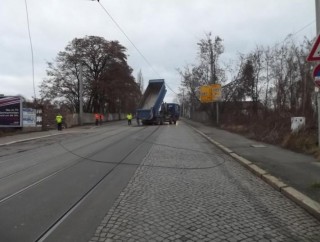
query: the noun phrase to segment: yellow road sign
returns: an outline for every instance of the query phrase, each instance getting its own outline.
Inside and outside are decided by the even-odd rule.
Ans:
[[[221,98],[221,85],[219,84],[211,84],[213,85],[209,85],[201,86],[200,89],[200,99],[201,103],[208,103],[220,100]]]
[[[210,86],[201,86],[200,89],[200,99],[201,103],[207,103],[212,102],[212,87]]]
[[[212,101],[217,101],[221,99],[221,84],[214,84],[210,85],[212,86]]]

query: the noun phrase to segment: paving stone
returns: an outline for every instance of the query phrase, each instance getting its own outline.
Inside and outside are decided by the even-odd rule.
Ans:
[[[206,144],[201,137],[194,136],[186,127],[182,132],[183,142],[175,137],[174,132],[166,131],[165,126],[143,163],[137,170],[128,185],[123,191],[96,231],[114,235],[113,240],[127,241],[130,239],[150,241],[189,241],[273,241],[320,241],[320,223],[306,212],[238,163],[215,147]],[[103,237],[103,233],[96,233]]]

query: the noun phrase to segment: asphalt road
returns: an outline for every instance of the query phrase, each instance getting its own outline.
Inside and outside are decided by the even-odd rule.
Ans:
[[[147,141],[157,135],[159,127],[129,127],[124,123],[98,127],[90,130],[84,130],[77,133],[54,136],[1,147],[0,154],[0,241],[88,241],[106,213],[120,193],[126,186],[131,177],[149,150],[152,145]]]
[[[0,241],[11,242],[52,241],[170,241],[317,241],[320,237],[320,222],[295,204],[206,140],[184,122],[180,122],[176,125],[144,126],[129,126],[123,121],[85,130],[8,145],[0,147]]]

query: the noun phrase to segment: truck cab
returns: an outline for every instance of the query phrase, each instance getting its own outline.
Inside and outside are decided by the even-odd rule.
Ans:
[[[176,103],[162,103],[160,113],[161,120],[161,124],[163,124],[165,122],[169,122],[169,124],[173,124],[172,123],[176,124],[176,121],[179,120],[180,114],[180,105]]]

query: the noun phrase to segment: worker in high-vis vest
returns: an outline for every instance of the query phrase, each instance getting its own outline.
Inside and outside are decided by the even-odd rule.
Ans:
[[[98,125],[99,123],[100,118],[100,114],[96,113],[95,116],[95,124]]]
[[[62,122],[63,118],[61,114],[59,114],[56,116],[56,120],[58,131],[61,131],[62,129]]]
[[[128,113],[127,115],[128,125],[131,125],[131,122],[132,118],[133,118],[131,113]]]

